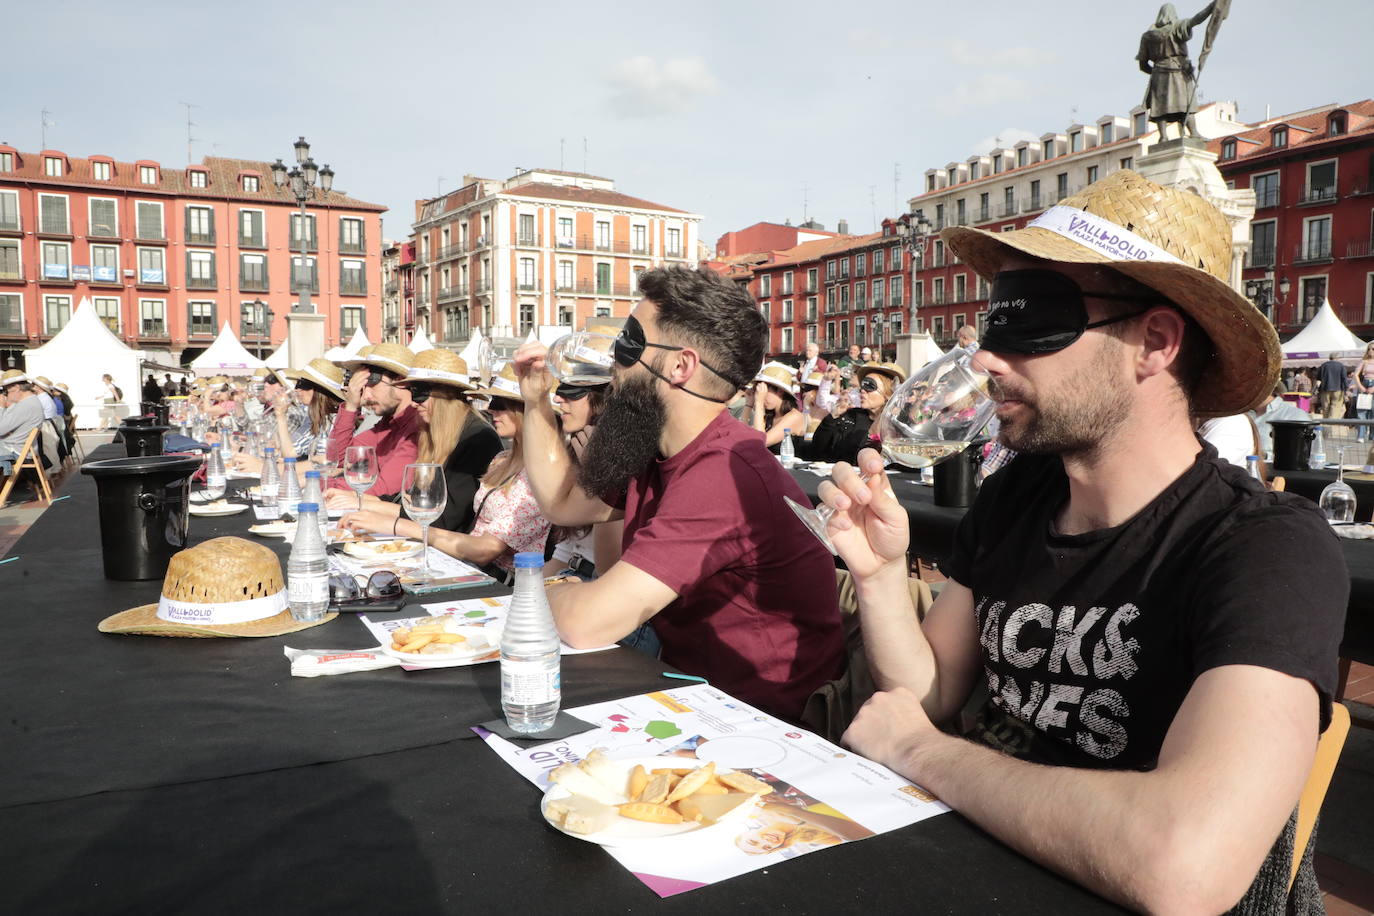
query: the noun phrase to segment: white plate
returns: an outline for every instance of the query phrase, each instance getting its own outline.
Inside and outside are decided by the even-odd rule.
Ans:
[[[285,522],[279,521],[266,522],[248,527],[249,533],[262,537],[283,537],[292,535],[296,527],[295,522]]]
[[[396,560],[415,556],[422,552],[424,546],[421,542],[405,540],[384,540],[386,541],[347,542],[343,548],[344,552],[355,558],[367,561]]]
[[[480,626],[466,626],[446,623],[445,632],[454,633],[468,637],[465,643],[453,644],[450,652],[429,654],[400,652],[392,648],[389,642],[381,646],[382,653],[406,662],[422,665],[444,666],[458,664],[466,664],[483,655],[498,652],[499,646],[495,638],[499,635],[499,631]]]
[[[236,515],[246,510],[248,506],[243,504],[191,503],[188,510],[191,515],[205,517],[216,517]]]
[[[548,802],[568,797],[573,794],[559,784],[552,784],[541,800],[541,812],[550,826],[572,837],[605,846],[623,846],[664,839],[684,834],[722,833],[727,835],[738,830],[741,822],[758,807],[757,799],[752,803],[742,803],[720,820],[709,825],[689,821],[678,824],[656,824],[618,816],[603,830],[587,834],[576,833],[566,830],[549,819],[547,808]],[[685,769],[696,765],[705,766],[707,762],[676,756],[616,758],[609,762],[622,769],[626,782],[634,765],[642,765],[648,773],[657,768]],[[722,774],[734,772],[728,768],[717,766],[716,772]]]

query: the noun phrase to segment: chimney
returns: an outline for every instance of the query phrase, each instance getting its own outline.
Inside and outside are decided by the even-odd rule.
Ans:
[[[842,235],[849,235],[849,228],[847,220],[841,218],[837,223],[837,232]]]

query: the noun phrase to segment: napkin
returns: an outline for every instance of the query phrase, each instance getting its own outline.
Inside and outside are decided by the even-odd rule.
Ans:
[[[1332,530],[1340,537],[1350,539],[1367,539],[1374,538],[1374,524],[1344,524],[1340,525],[1333,525]]]
[[[551,728],[536,735],[529,735],[517,733],[511,730],[503,717],[482,723],[474,729],[482,729],[497,735],[522,747],[532,747],[546,742],[560,740],[592,730],[597,726],[560,710]]]

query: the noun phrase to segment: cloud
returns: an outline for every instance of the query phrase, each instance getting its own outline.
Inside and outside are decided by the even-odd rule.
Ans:
[[[627,117],[648,117],[680,113],[688,108],[699,98],[716,92],[719,85],[702,58],[694,57],[658,61],[648,56],[638,56],[620,61],[613,69],[607,81],[612,90],[609,102],[613,111]]]
[[[1011,148],[1020,140],[1038,141],[1040,135],[1026,130],[1014,127],[1005,127],[996,134],[979,140],[969,148],[969,155],[984,155],[996,148]]]
[[[941,95],[938,104],[941,109],[949,113],[961,112],[973,108],[1000,106],[1030,98],[1029,86],[1022,77],[991,73],[983,73],[971,81],[956,85],[952,90]]]

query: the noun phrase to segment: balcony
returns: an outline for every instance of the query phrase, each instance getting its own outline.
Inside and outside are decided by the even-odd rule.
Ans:
[[[142,319],[140,326],[140,337],[149,338],[165,338],[168,336],[167,329],[165,322],[161,320]]]
[[[445,246],[439,249],[436,260],[441,261],[461,256],[467,252],[467,245],[460,243]]]
[[[539,292],[541,289],[541,284],[535,280],[528,280],[524,281],[520,281],[517,285],[517,292]]]
[[[516,242],[517,247],[543,247],[542,234],[518,234]]]
[[[1275,258],[1276,254],[1274,248],[1267,248],[1253,249],[1247,255],[1245,265],[1246,268],[1269,268],[1275,266]]]
[[[473,249],[487,247],[489,243],[489,238],[485,235],[479,235],[473,243]]]
[[[1043,209],[1040,195],[1032,195],[1023,207],[1022,212],[1027,213],[1037,212]]]
[[[1330,238],[1309,240],[1306,244],[1297,246],[1293,259],[1293,265],[1328,263],[1333,260]]]
[[[1278,188],[1270,188],[1256,191],[1256,209],[1272,208],[1279,206],[1280,200],[1280,192]]]
[[[998,218],[1010,218],[1016,215],[1018,211],[1017,203],[1013,200],[1003,204],[998,212]]]
[[[818,282],[809,278],[805,286],[804,292],[809,294],[818,292]]]
[[[1368,238],[1361,240],[1355,240],[1348,243],[1346,256],[1349,258],[1361,258],[1374,257],[1374,238]]]
[[[488,294],[491,290],[491,280],[483,279],[477,282],[474,287],[474,293],[478,295]]]
[[[992,219],[992,208],[985,206],[976,209],[975,222],[986,222]]]
[[[345,280],[340,283],[340,294],[348,296],[363,296],[367,295],[366,283],[361,279],[355,280]]]
[[[414,295],[413,304],[416,309],[420,309],[428,307],[430,300],[428,293],[422,290],[417,290]]]
[[[239,287],[240,291],[245,292],[264,293],[269,292],[269,285],[266,277],[250,276],[243,276],[241,275],[239,279]]]
[[[384,284],[384,294],[389,295],[393,295],[397,293],[399,289],[398,281],[392,280]]]
[[[1336,188],[1334,184],[1310,185],[1304,186],[1301,197],[1298,202],[1299,205],[1316,205],[1333,203],[1337,199]]]
[[[360,240],[355,241],[350,240],[340,242],[338,250],[340,254],[351,255],[366,255],[366,248],[364,242]]]
[[[213,275],[209,277],[188,277],[186,280],[186,288],[189,290],[215,290],[218,288],[216,279]]]
[[[442,303],[467,298],[468,294],[468,288],[463,283],[455,286],[441,287],[436,298],[436,302]]]
[[[1374,194],[1374,180],[1367,176],[1363,177],[1357,177],[1353,182],[1351,188],[1351,196],[1360,196]]]
[[[857,264],[854,269],[854,277],[860,277],[865,276],[867,272],[866,266],[862,264]]]
[[[237,239],[238,247],[250,249],[266,249],[265,240],[262,234],[246,234],[240,233]]]

